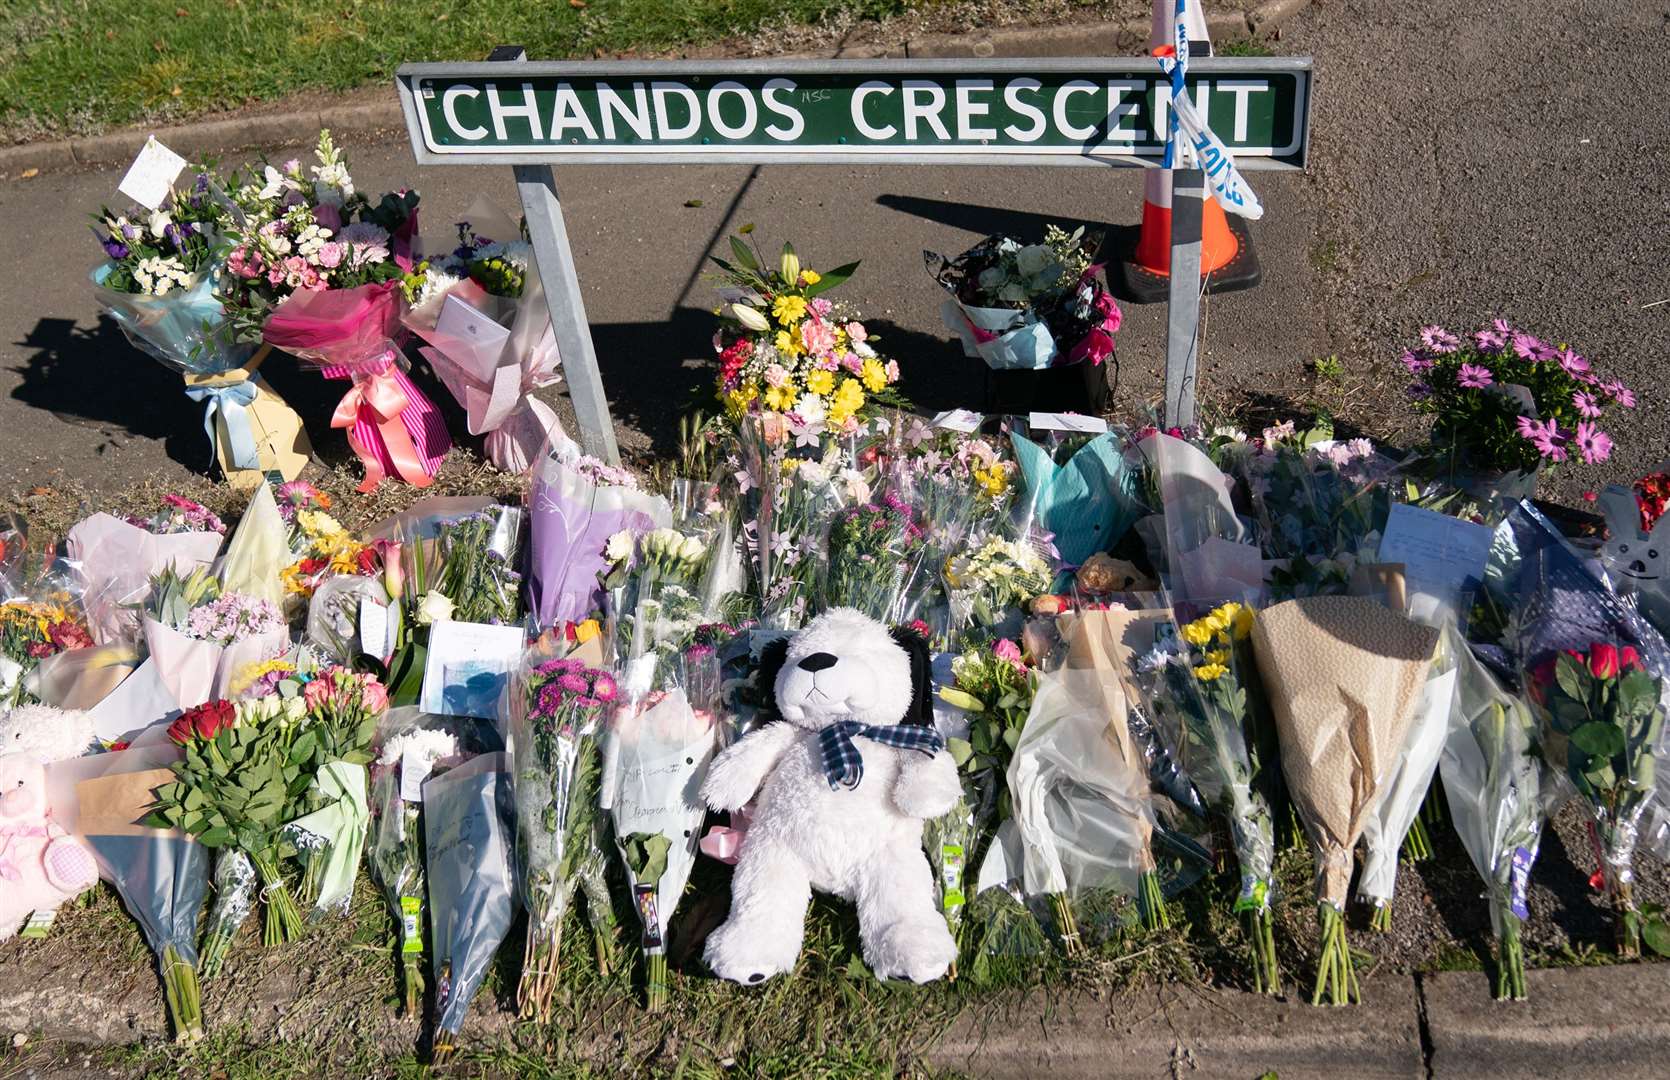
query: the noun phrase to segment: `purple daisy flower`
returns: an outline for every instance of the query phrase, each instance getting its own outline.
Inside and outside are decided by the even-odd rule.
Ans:
[[[1458,385],[1465,388],[1480,389],[1487,387],[1493,383],[1493,373],[1487,368],[1482,366],[1463,363],[1459,368],[1457,378]]]
[[[1635,396],[1625,385],[1618,381],[1603,383],[1600,388],[1613,402],[1626,408],[1634,408],[1636,404]]]
[[[1423,401],[1432,397],[1432,389],[1430,385],[1420,382],[1410,384],[1406,391],[1408,398],[1412,401]]]
[[[1431,370],[1434,366],[1434,361],[1422,354],[1406,349],[1400,357],[1400,361],[1411,373],[1419,375]]]
[[[1553,462],[1564,462],[1567,458],[1567,452],[1564,447],[1565,437],[1554,422],[1550,421],[1539,425],[1530,438],[1540,455]]]
[[[605,703],[613,701],[618,695],[618,687],[616,682],[610,674],[606,672],[598,671],[595,676],[592,686],[592,695],[600,701]]]
[[[1486,329],[1474,332],[1473,337],[1480,351],[1490,354],[1500,353],[1505,347],[1507,342],[1507,335],[1494,329]]]
[[[1556,350],[1533,335],[1522,331],[1515,331],[1512,337],[1513,348],[1517,355],[1523,359],[1534,362],[1542,362],[1554,359],[1557,354]]]
[[[1581,456],[1586,463],[1593,464],[1604,462],[1610,457],[1613,447],[1613,440],[1595,424],[1581,420],[1577,425],[1575,437]]]
[[[1594,394],[1587,392],[1575,392],[1572,396],[1572,404],[1584,418],[1598,418],[1603,414]]]
[[[1557,355],[1560,367],[1570,376],[1579,377],[1587,373],[1590,369],[1590,365],[1587,359],[1568,348],[1560,350]]]
[[[1510,336],[1515,333],[1514,329],[1505,319],[1499,318],[1495,318],[1492,322],[1492,329],[1497,333],[1505,337]]]
[[[1541,422],[1529,416],[1519,415],[1516,420],[1518,435],[1531,440],[1542,427]]]
[[[1424,346],[1430,351],[1440,354],[1446,354],[1456,351],[1459,347],[1459,338],[1437,325],[1429,325],[1421,329],[1420,337]]]

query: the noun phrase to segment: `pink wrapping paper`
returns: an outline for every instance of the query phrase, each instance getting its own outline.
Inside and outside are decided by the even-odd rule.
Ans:
[[[171,564],[182,577],[214,563],[223,538],[213,532],[192,532],[158,535],[102,512],[86,518],[70,530],[67,539],[68,557],[77,564],[84,587],[83,601],[93,639],[101,645],[138,637],[138,621],[130,606],[142,601],[149,591],[150,577]]]
[[[324,378],[352,380],[353,385],[338,406],[331,425],[348,429],[349,443],[366,467],[366,478],[358,490],[369,493],[390,473],[418,487],[428,486],[452,442],[437,408],[406,376],[398,346],[404,304],[398,281],[349,289],[294,293],[272,312],[262,334],[268,343],[319,364]]]

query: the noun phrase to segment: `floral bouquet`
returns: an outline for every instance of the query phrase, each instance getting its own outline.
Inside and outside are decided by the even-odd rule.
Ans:
[[[1053,577],[1048,561],[1032,542],[992,535],[984,538],[972,538],[962,553],[952,558],[945,566],[944,577],[950,591],[953,626],[959,633],[974,625],[989,629],[1002,623],[1011,611],[1024,609],[1033,598],[1049,590]]]
[[[665,668],[704,621],[704,606],[699,592],[702,578],[713,553],[702,537],[667,525],[637,537],[625,530],[610,538],[605,554],[611,561],[603,582],[609,593],[609,612],[613,633],[614,660],[620,667],[629,693],[638,697],[661,685],[671,673]]]
[[[470,434],[485,435],[487,458],[506,472],[526,473],[547,443],[563,432],[556,414],[533,391],[560,381],[560,360],[544,292],[529,246],[513,223],[480,200],[459,225],[459,246],[448,256],[419,264],[413,276],[421,281],[410,295],[412,307],[405,324],[428,343],[419,350],[467,413]],[[441,328],[441,313],[449,298],[468,305],[507,332],[486,343]]]
[[[1134,898],[1143,924],[1152,928],[1168,925],[1152,843],[1156,823],[1146,760],[1132,737],[1126,719],[1128,699],[1119,644],[1135,625],[1130,613],[1102,610],[1077,612],[1062,629],[1069,649],[1061,668],[1039,678],[1025,726],[1019,731],[1007,773],[1007,784],[1022,844],[1025,886],[1029,895],[1049,897],[1067,953],[1077,956],[1083,949],[1073,903],[1085,903],[1094,894],[1116,894]]]
[[[1153,431],[1138,441],[1146,466],[1145,474],[1150,502],[1164,510],[1160,518],[1162,532],[1154,551],[1154,562],[1163,569],[1168,592],[1178,600],[1208,600],[1257,592],[1264,587],[1264,564],[1258,543],[1237,511],[1232,494],[1233,481],[1221,468],[1244,449],[1245,437],[1216,436],[1204,446],[1175,435]]]
[[[515,914],[515,868],[510,767],[505,753],[481,753],[463,764],[428,779],[423,785],[425,858],[431,928],[432,972],[435,979],[434,1062],[445,1065],[455,1050],[468,1009],[512,925]]]
[[[373,577],[382,571],[382,560],[375,546],[363,542],[323,509],[294,507],[288,519],[292,561],[281,570],[280,575],[286,597],[299,601],[311,599],[321,587],[334,576]]]
[[[453,620],[509,626],[521,621],[521,575],[512,565],[519,551],[523,514],[519,508],[496,505],[466,516],[440,524],[436,533],[440,564],[433,588],[451,602],[450,616]]]
[[[1086,236],[1082,227],[1070,234],[1050,224],[1041,243],[1025,245],[1006,235],[991,235],[953,260],[930,252],[922,253],[930,273],[952,295],[941,308],[945,326],[961,338],[966,356],[982,358],[993,369],[1033,370],[1088,361],[1099,365],[1114,353],[1113,336],[1121,325],[1122,314],[1109,291],[1102,266],[1090,263],[1101,235]]]
[[[827,548],[828,560],[822,592],[822,608],[852,607],[886,623],[900,623],[904,613],[907,587],[913,582],[926,553],[925,530],[917,521],[912,507],[891,489],[877,500],[838,511],[831,524]]]
[[[942,909],[955,935],[963,919],[974,885],[969,871],[981,865],[981,857],[999,823],[1010,817],[1011,809],[1005,777],[1030,709],[1035,687],[1034,671],[1015,642],[1003,638],[989,647],[970,649],[951,660],[951,681],[938,689],[938,697],[952,708],[953,723],[946,724],[941,710],[936,709],[936,722],[958,767],[962,793],[959,804],[948,813],[924,823],[924,845],[938,882]]]
[[[407,377],[399,348],[404,310],[403,277],[411,269],[418,196],[411,191],[387,195],[375,205],[355,191],[347,167],[326,131],[321,133],[310,180],[294,160],[280,170],[266,165],[263,185],[245,184],[234,195],[245,211],[245,222],[232,233],[222,290],[242,333],[319,364],[324,378],[350,380],[353,384],[336,409],[331,426],[349,429],[349,443],[367,469],[361,491],[370,492],[391,472],[418,487],[428,486],[451,441],[439,412]]]
[[[1431,858],[1431,849],[1419,814],[1428,795],[1449,728],[1458,674],[1458,652],[1468,647],[1458,634],[1443,636],[1415,709],[1404,745],[1382,797],[1366,821],[1363,834],[1364,855],[1357,891],[1358,898],[1372,907],[1371,927],[1379,932],[1391,929],[1391,900],[1395,889],[1400,849],[1416,859]]]
[[[155,212],[134,208],[122,215],[104,209],[94,229],[108,259],[90,274],[96,299],[134,346],[185,377],[186,396],[204,405],[204,425],[215,457],[226,476],[242,487],[253,486],[263,474],[275,472],[290,480],[300,472],[311,452],[301,421],[294,411],[257,375],[253,346],[239,342],[218,293],[218,277],[225,252],[225,232],[233,219],[212,187],[214,177],[199,171],[188,189],[173,191]]]
[[[1535,720],[1522,699],[1503,690],[1491,673],[1465,648],[1458,650],[1458,680],[1440,766],[1450,817],[1461,841],[1486,884],[1492,923],[1498,943],[1497,999],[1524,1000],[1526,989],[1520,927],[1529,914],[1525,892],[1546,820],[1546,806],[1557,785],[1546,777],[1536,747],[1538,733]]]
[[[1341,595],[1347,591],[1353,571],[1359,564],[1374,561],[1391,506],[1390,463],[1376,452],[1368,439],[1333,442],[1329,424],[1298,433],[1292,420],[1265,429],[1260,446],[1242,459],[1254,496],[1258,537],[1264,558],[1276,563],[1271,572],[1271,593],[1278,600],[1310,595]]]
[[[1287,788],[1315,846],[1321,954],[1312,1002],[1320,1006],[1326,996],[1337,1006],[1360,998],[1343,917],[1352,866],[1352,850],[1392,776],[1399,750],[1404,747],[1439,634],[1365,597],[1315,596],[1282,602],[1260,612],[1252,631],[1258,667],[1274,710]]]
[[[693,868],[705,809],[697,795],[720,736],[716,713],[692,700],[691,694],[710,695],[716,680],[717,658],[711,648],[696,648],[681,655],[685,671],[661,685],[682,684],[670,689],[658,688],[631,701],[615,712],[609,731],[599,805],[610,814],[617,849],[625,867],[633,901],[642,923],[640,943],[645,958],[646,1004],[651,1012],[664,1007],[668,993],[667,950],[669,924]]]
[[[840,448],[830,440],[816,458],[795,457],[787,444],[789,422],[773,413],[745,419],[739,432],[739,477],[744,498],[742,541],[748,556],[752,593],[758,599],[761,623],[774,628],[793,629],[804,621],[818,593],[831,521],[849,495],[863,494],[867,500],[871,490],[860,474],[849,468]]]
[[[378,735],[377,757],[370,770],[371,845],[369,863],[372,876],[382,889],[397,928],[396,951],[401,963],[401,994],[405,1015],[416,1016],[421,1008],[425,983],[423,967],[426,886],[422,824],[422,783],[439,769],[460,763],[465,757],[461,744],[444,719],[428,717],[411,708],[388,712]]]
[[[548,1020],[557,986],[561,931],[576,887],[584,891],[601,969],[608,969],[613,950],[613,915],[604,879],[605,864],[600,838],[605,825],[598,802],[601,767],[599,737],[604,710],[619,694],[613,676],[572,659],[549,657],[538,646],[529,655],[511,699],[510,731],[516,755],[514,778],[517,830],[517,861],[529,923],[517,1000],[524,1019]]]
[[[610,538],[625,530],[635,534],[671,524],[671,512],[664,498],[642,491],[634,474],[581,454],[578,446],[565,438],[542,456],[532,471],[528,507],[531,547],[527,583],[527,606],[538,628],[547,628],[583,620],[600,608],[599,581],[611,561],[605,551]]]
[[[893,388],[900,376],[897,362],[881,358],[871,343],[873,339],[857,312],[822,295],[849,279],[859,266],[856,261],[821,274],[802,265],[792,246],[785,244],[776,268],[738,236],[730,238],[735,263],[712,257],[721,270],[724,325],[713,339],[719,359],[718,396],[729,420],[736,425],[749,416],[774,415],[790,423],[797,434],[852,433],[879,408],[905,404]]]
[[[1634,408],[1635,396],[1622,382],[1603,378],[1585,357],[1565,345],[1551,344],[1498,318],[1489,325],[1463,338],[1435,325],[1422,328],[1420,348],[1405,350],[1400,360],[1417,380],[1408,390],[1417,407],[1434,415],[1433,442],[1439,448],[1451,448],[1456,467],[1498,477],[1511,473],[1532,474],[1545,467],[1553,468],[1574,455],[1592,465],[1609,459],[1614,441],[1599,425],[1612,407]]]
[[[38,601],[17,599],[0,604],[0,710],[31,703],[36,696],[28,687],[28,676],[42,661],[65,652],[92,647],[94,643],[86,624],[69,603],[67,595]]]
[[[227,694],[234,674],[243,666],[279,655],[289,648],[287,624],[277,606],[267,601],[221,591],[220,581],[200,567],[183,578],[170,565],[152,580],[150,595],[145,602],[143,627],[145,643],[177,705],[188,708]]]
[[[1035,536],[1049,533],[1062,561],[1074,565],[1114,546],[1135,521],[1141,509],[1137,488],[1139,469],[1127,459],[1115,434],[1109,431],[1091,437],[1077,436],[1062,440],[1035,441],[1013,431],[1010,440],[1026,490],[1019,500],[1027,531]]]
[[[269,948],[301,936],[302,919],[283,876],[281,862],[294,852],[284,826],[295,814],[297,793],[305,790],[312,776],[306,760],[293,760],[293,750],[306,754],[314,737],[308,729],[304,700],[274,696],[237,702],[213,701],[187,710],[169,726],[169,739],[186,750],[183,758],[172,766],[174,780],[157,788],[155,805],[144,823],[153,828],[179,828],[209,849],[237,848],[249,858],[260,881],[265,910],[263,941]]]
[[[166,764],[177,753],[172,745],[120,751],[96,756],[98,773],[76,784],[77,834],[92,849],[103,878],[112,882],[158,960],[168,1014],[177,1042],[199,1042],[204,1033],[197,971],[196,928],[208,885],[209,850],[178,823],[156,825],[146,816],[159,791],[168,787],[174,778]]]
[[[1260,993],[1275,994],[1280,990],[1271,908],[1274,853],[1274,831],[1270,806],[1254,782],[1266,764],[1258,756],[1258,744],[1249,731],[1252,721],[1246,684],[1255,672],[1250,639],[1255,618],[1252,608],[1231,601],[1182,626],[1179,636],[1139,661],[1157,667],[1161,676],[1154,703],[1159,717],[1171,729],[1183,768],[1210,808],[1227,819],[1241,877],[1241,890],[1235,904],[1251,947],[1254,988]]]
[[[94,640],[101,645],[140,637],[140,628],[135,609],[148,594],[152,577],[171,567],[181,575],[212,565],[222,544],[225,525],[211,512],[193,501],[169,494],[161,511],[152,520],[120,519],[105,513],[94,514],[69,529],[66,546],[69,560],[77,567],[82,602]]]
[[[1597,876],[1617,914],[1619,953],[1630,957],[1638,953],[1644,921],[1633,895],[1633,856],[1646,816],[1655,800],[1659,755],[1666,709],[1666,680],[1670,673],[1670,646],[1586,559],[1573,550],[1549,521],[1525,502],[1507,519],[1522,559],[1516,592],[1519,602],[1510,622],[1526,693],[1541,724],[1541,747],[1550,766],[1568,778],[1589,809],[1601,865]]]
[[[312,782],[299,799],[301,813],[287,823],[290,841],[303,857],[302,900],[314,904],[315,915],[346,911],[368,830],[367,771],[374,734],[388,707],[388,693],[375,676],[335,666],[323,669],[301,687],[312,743],[291,747],[292,761],[307,750],[303,763],[311,766]]]

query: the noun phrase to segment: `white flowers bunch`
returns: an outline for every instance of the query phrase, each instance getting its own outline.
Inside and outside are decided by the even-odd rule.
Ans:
[[[259,727],[274,723],[283,728],[291,727],[302,722],[307,715],[306,699],[298,695],[288,697],[278,694],[271,694],[261,697],[236,701],[235,706],[240,726]]]
[[[379,765],[392,766],[409,756],[415,760],[432,767],[436,762],[457,756],[461,751],[455,735],[444,730],[419,728],[408,731],[389,739],[384,745],[377,759]]]
[[[439,622],[449,621],[452,617],[455,607],[454,602],[442,593],[431,590],[420,600],[415,620],[421,625],[432,625]]]
[[[144,258],[133,271],[134,280],[146,295],[166,296],[173,288],[185,288],[192,278],[184,265],[176,256]]]
[[[686,535],[674,528],[664,527],[649,532],[640,543],[645,561],[657,578],[678,579],[692,575],[698,570],[707,554],[707,546],[698,536]]]
[[[318,254],[319,250],[332,235],[332,231],[315,224],[309,224],[297,235],[294,242],[297,252],[303,257],[311,260]]]

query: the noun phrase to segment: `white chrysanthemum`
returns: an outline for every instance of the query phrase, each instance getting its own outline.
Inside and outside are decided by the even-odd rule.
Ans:
[[[447,731],[431,729],[416,729],[393,737],[385,743],[378,757],[378,764],[391,765],[402,760],[408,754],[432,766],[435,762],[459,755],[460,749],[456,737]]]

